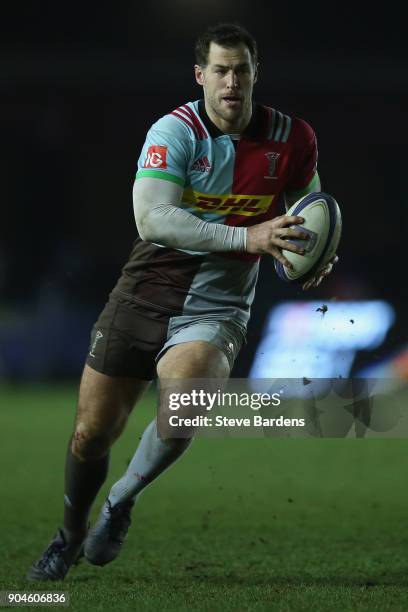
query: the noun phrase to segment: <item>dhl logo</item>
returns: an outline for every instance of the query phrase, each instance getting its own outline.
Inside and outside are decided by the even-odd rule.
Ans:
[[[228,194],[222,195],[201,193],[190,189],[185,189],[183,195],[182,201],[193,209],[205,212],[210,212],[222,215],[229,214],[236,214],[246,216],[255,216],[266,212],[269,208],[275,195],[250,195]]]

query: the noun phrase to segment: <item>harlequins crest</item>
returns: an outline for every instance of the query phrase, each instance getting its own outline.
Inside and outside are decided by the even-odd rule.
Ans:
[[[277,161],[280,156],[280,153],[272,152],[267,152],[269,153],[265,153],[265,155],[268,160],[268,175],[263,178],[271,179],[275,179],[279,177],[275,176]]]

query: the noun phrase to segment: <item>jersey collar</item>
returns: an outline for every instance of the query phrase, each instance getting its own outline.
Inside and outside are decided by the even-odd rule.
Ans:
[[[262,111],[262,107],[253,101],[252,106],[252,113],[250,121],[248,125],[240,137],[242,138],[254,140],[263,139],[264,135],[264,119]],[[198,112],[207,130],[212,138],[216,138],[220,136],[225,136],[226,134],[219,129],[212,121],[209,117],[205,108],[204,98],[198,101]]]

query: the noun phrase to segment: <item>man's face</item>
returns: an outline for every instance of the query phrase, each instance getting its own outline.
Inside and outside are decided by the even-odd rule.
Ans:
[[[251,113],[251,106],[253,86],[256,80],[256,68],[253,64],[249,49],[243,44],[233,48],[222,47],[212,42],[209,50],[207,67],[203,68],[196,64],[195,69],[196,81],[203,86],[205,102],[211,118],[216,117],[218,123],[229,125],[233,127],[239,127],[241,123],[249,120]]]

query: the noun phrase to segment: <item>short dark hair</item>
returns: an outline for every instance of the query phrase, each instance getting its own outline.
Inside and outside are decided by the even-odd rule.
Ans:
[[[206,29],[197,39],[195,46],[195,51],[196,63],[203,67],[207,66],[209,50],[211,42],[227,48],[235,47],[241,44],[245,44],[250,52],[253,64],[256,65],[258,57],[257,44],[254,38],[245,28],[238,24],[234,23],[221,23]]]

